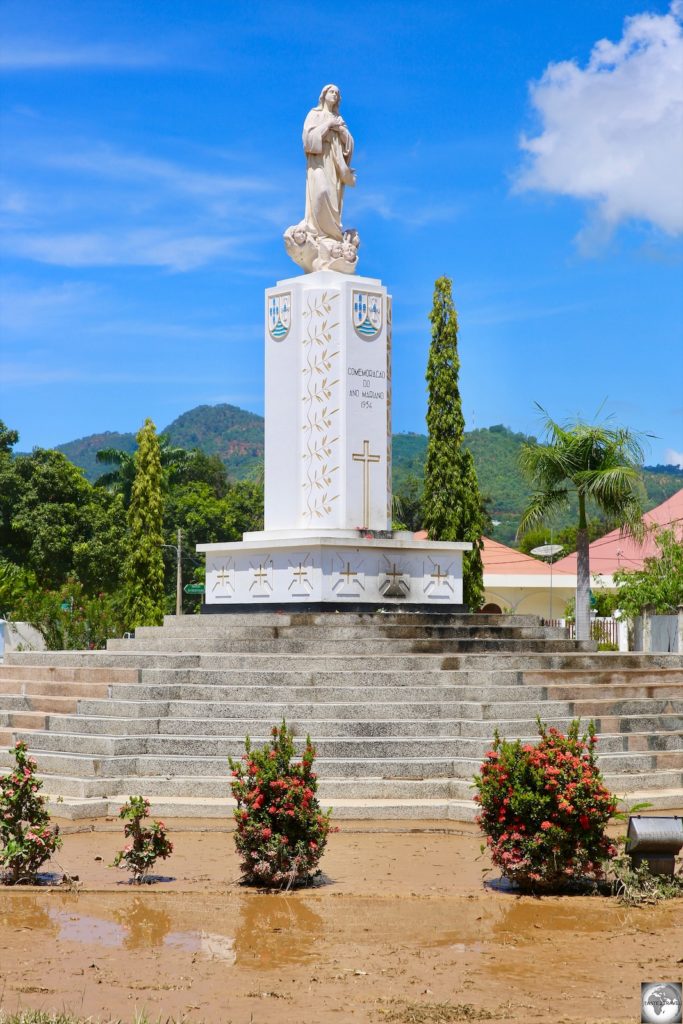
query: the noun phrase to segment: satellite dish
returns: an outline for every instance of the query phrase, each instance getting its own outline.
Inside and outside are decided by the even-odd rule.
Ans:
[[[563,545],[553,544],[548,544],[536,547],[530,551],[531,555],[546,557],[551,557],[563,550]]]

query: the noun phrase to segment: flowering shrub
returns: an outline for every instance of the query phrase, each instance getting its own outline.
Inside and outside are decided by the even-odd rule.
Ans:
[[[482,808],[477,820],[486,836],[493,862],[506,876],[524,890],[560,889],[573,880],[604,877],[603,862],[616,854],[616,848],[605,834],[606,825],[616,810],[616,800],[604,786],[595,759],[595,726],[590,722],[587,733],[579,738],[579,720],[573,721],[566,736],[554,728],[548,728],[538,719],[540,742],[536,745],[501,740],[496,730],[492,751],[488,752],[475,782],[478,792],[474,799]]]
[[[133,796],[120,808],[119,817],[125,820],[124,837],[133,840],[115,855],[113,866],[127,868],[132,874],[134,883],[142,883],[154,866],[157,859],[167,859],[174,849],[168,838],[165,823],[153,819],[149,827],[142,827],[142,820],[150,815],[150,803],[141,796]]]
[[[246,752],[240,761],[229,760],[233,778],[231,791],[238,804],[234,814],[237,824],[235,839],[245,880],[250,883],[276,888],[308,883],[324,851],[330,829],[330,811],[323,813],[316,798],[317,778],[312,769],[315,753],[309,737],[300,763],[292,763],[294,752],[293,736],[283,720],[281,727],[273,726],[271,742],[260,751],[252,749],[249,737],[245,741]]]
[[[36,761],[28,756],[25,742],[19,740],[10,752],[14,756],[15,766],[7,776],[0,778],[0,869],[0,880],[6,884],[16,884],[20,882],[33,882],[38,870],[62,844],[58,826],[51,828],[45,799],[39,792],[43,784],[35,775]]]

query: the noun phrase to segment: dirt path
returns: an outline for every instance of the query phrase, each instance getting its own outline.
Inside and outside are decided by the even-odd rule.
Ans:
[[[210,1024],[326,1024],[330,1022],[449,1021],[486,1018],[429,1012],[426,1004],[468,1004],[503,1021],[633,1022],[640,1018],[640,981],[675,981],[683,978],[683,914],[680,900],[648,910],[621,908],[615,901],[598,897],[530,898],[483,886],[479,836],[469,827],[424,822],[412,833],[404,823],[346,824],[331,839],[323,864],[329,883],[317,889],[283,895],[258,894],[234,884],[239,871],[228,829],[213,822],[169,822],[177,851],[161,870],[173,878],[139,890],[124,883],[125,876],[107,866],[121,841],[118,822],[98,821],[95,830],[67,835],[58,859],[63,868],[83,879],[80,891],[5,889],[0,890],[0,1006],[8,1011],[23,1007],[66,1010],[85,1016],[132,1020],[136,1011],[146,1010],[151,1019],[174,1017]]]

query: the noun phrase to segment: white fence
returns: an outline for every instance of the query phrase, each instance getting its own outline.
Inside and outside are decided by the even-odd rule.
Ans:
[[[611,617],[601,617],[593,616],[591,620],[591,638],[599,643],[612,645],[619,650],[628,650],[628,642],[626,636],[626,624],[623,619],[618,619]],[[576,639],[576,627],[574,622],[568,622],[565,618],[559,619],[543,619],[543,625],[556,626],[568,629],[570,639]]]

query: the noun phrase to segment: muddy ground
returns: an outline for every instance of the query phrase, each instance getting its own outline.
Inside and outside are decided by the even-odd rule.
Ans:
[[[392,1021],[417,1022],[481,1019],[508,1021],[634,1022],[640,1019],[640,982],[683,979],[683,907],[678,900],[649,909],[628,909],[604,897],[520,897],[495,884],[483,885],[487,864],[474,826],[438,823],[343,823],[339,834],[331,836],[323,863],[327,883],[313,890],[274,895],[246,890],[237,883],[239,870],[229,826],[213,822],[168,822],[176,848],[173,857],[159,868],[167,878],[144,888],[129,886],[125,875],[107,866],[122,843],[119,822],[101,820],[92,825],[65,823],[64,845],[51,869],[79,875],[79,888],[72,892],[54,887],[0,889],[0,1006],[9,1012],[21,1008],[68,1010],[82,1016],[130,1021],[143,1010],[155,1021],[169,1017],[210,1024],[313,1024]]]

